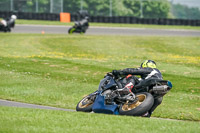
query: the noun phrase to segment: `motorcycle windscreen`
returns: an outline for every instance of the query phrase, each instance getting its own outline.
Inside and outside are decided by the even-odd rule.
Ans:
[[[118,106],[115,104],[114,103],[110,105],[105,105],[105,100],[104,96],[98,95],[97,98],[96,98],[94,103],[92,107],[93,112],[97,113],[112,114],[118,115],[119,114],[118,110]]]

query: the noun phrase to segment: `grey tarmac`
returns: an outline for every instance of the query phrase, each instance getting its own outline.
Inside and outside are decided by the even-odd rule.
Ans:
[[[200,30],[191,30],[173,29],[159,29],[141,28],[136,28],[118,27],[98,27],[90,26],[88,30],[86,31],[86,35],[115,35],[134,36],[190,36],[199,37],[200,35]],[[11,31],[14,33],[37,33],[41,34],[43,32],[47,34],[68,34],[68,28],[69,30],[70,26],[63,26],[45,25],[23,25],[19,24]]]

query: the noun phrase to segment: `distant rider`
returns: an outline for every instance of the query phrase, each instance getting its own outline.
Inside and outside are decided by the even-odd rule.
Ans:
[[[17,17],[16,15],[12,15],[10,18],[4,19],[0,21],[0,24],[1,28],[7,31],[7,30],[10,31],[10,28],[14,28],[15,24],[15,19],[16,21]]]
[[[15,25],[15,21],[17,18],[17,16],[16,15],[12,15],[7,21],[7,25],[11,28],[13,28]]]
[[[136,88],[136,89],[143,85],[148,79],[163,79],[162,76],[161,72],[156,68],[156,63],[152,60],[145,60],[141,65],[139,68],[128,68],[121,70],[114,70],[113,69],[112,74],[116,76],[121,75],[125,75],[126,77],[126,83],[123,83],[125,81],[122,81],[122,86],[123,87],[127,85],[127,84],[130,85],[130,84],[132,85],[131,90],[132,88]],[[158,97],[154,97],[154,103],[152,107],[148,112],[143,115],[145,117],[150,117],[152,113],[156,108],[157,106],[161,104],[163,97],[164,96],[160,96]],[[137,78],[137,77],[133,75],[137,75],[141,76],[141,78]],[[125,88],[126,90],[126,87]],[[124,84],[124,86],[123,85]]]

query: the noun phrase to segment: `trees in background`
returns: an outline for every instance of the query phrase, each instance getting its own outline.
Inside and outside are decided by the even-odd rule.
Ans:
[[[8,4],[9,0],[0,0],[0,11],[4,11],[10,9],[10,5]]]
[[[190,8],[186,6],[178,4],[174,5],[170,4],[169,0],[0,0],[0,11],[10,10],[14,11],[25,12],[37,12],[41,13],[45,12],[58,13],[62,11],[72,13],[72,14],[83,9],[83,10],[87,10],[88,12],[91,16],[131,16],[147,18],[171,18],[194,19],[200,19],[200,9],[198,8]],[[13,1],[13,4],[11,4],[11,1]]]
[[[81,0],[64,0],[63,3],[63,8],[64,12],[67,12],[74,13],[80,10]]]
[[[132,11],[131,14],[127,14],[130,15],[132,15],[138,17],[143,16],[145,18],[167,18],[170,10],[170,5],[169,1],[165,0],[160,1],[156,0],[152,1],[154,0],[142,0],[144,1],[138,0],[123,0],[123,2],[126,7],[127,8],[131,10]]]
[[[168,18],[168,15],[170,11],[170,5],[168,1],[167,0],[164,0],[160,1],[146,1],[145,0],[144,5],[143,9],[144,7],[143,13],[145,18]]]
[[[108,16],[110,15],[110,4],[112,4],[112,16],[131,16],[140,17],[142,16],[146,18],[159,18],[157,17],[163,18],[167,18],[170,10],[170,5],[168,1],[169,0],[164,0],[160,1],[156,0],[118,0],[94,0],[83,0],[83,9],[88,10],[90,15],[97,16],[99,15]],[[72,1],[70,0],[63,0],[66,2]],[[67,5],[64,5],[66,9],[67,9]]]
[[[200,19],[200,9],[198,8],[190,8],[187,6],[182,5],[178,4],[174,4],[176,5],[173,5],[173,14],[175,18],[188,19]]]
[[[200,12],[199,8],[190,8],[186,6],[178,4],[177,5],[173,5],[171,6],[170,2],[167,0],[111,0],[112,2],[112,16],[131,16],[147,18],[173,18],[194,19],[200,19]],[[84,10],[88,10],[89,14],[93,16],[110,16],[110,0],[69,0],[64,0],[64,11],[72,13],[74,13],[80,10],[81,8],[81,1],[82,1],[82,9]]]

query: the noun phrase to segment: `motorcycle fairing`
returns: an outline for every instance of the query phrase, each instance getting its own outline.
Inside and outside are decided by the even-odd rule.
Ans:
[[[92,107],[93,112],[97,113],[112,114],[118,115],[119,114],[118,109],[118,105],[114,103],[110,104],[111,105],[106,105],[105,102],[105,96],[103,96],[101,94],[97,95],[97,96],[94,103]]]

